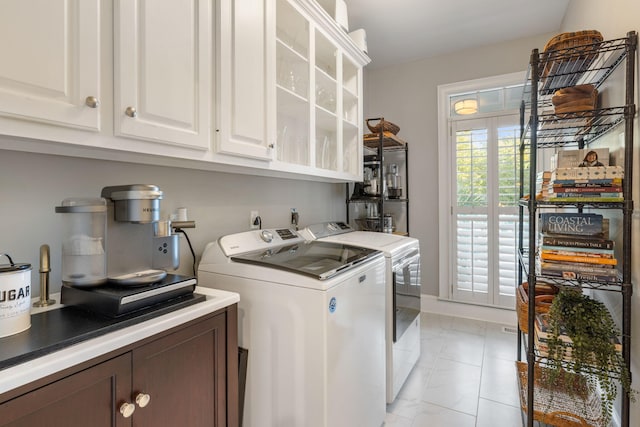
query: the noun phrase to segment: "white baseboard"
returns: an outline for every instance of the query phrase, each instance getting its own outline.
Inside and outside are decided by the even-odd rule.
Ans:
[[[505,309],[444,300],[432,295],[421,294],[421,311],[443,315],[459,317],[496,323],[516,327],[517,321],[517,316],[515,310]]]

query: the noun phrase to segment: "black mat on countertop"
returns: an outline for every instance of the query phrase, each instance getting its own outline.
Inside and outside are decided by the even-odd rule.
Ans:
[[[192,293],[175,298],[123,316],[113,318],[71,306],[66,306],[61,308],[31,315],[31,326],[28,330],[0,339],[0,370],[46,355],[77,343],[91,339],[133,325],[137,324],[205,300],[205,295]]]

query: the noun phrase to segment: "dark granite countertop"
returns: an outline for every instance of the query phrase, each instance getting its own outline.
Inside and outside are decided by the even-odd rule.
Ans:
[[[112,318],[71,306],[67,306],[31,315],[31,327],[25,331],[0,339],[0,370],[23,363],[87,340],[130,326],[140,323],[205,300],[205,296],[197,294],[189,294],[155,306],[116,318]]]

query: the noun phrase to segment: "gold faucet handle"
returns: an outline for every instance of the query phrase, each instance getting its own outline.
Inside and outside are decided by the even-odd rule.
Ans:
[[[51,271],[50,266],[50,249],[47,244],[43,244],[40,248],[40,299],[32,304],[35,307],[43,307],[55,304],[55,300],[49,298],[49,272]]]

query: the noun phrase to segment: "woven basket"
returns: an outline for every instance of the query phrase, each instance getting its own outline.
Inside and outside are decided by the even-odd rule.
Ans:
[[[587,383],[584,377],[574,373],[564,372],[551,388],[543,378],[547,375],[548,369],[536,364],[534,368],[534,389],[533,418],[540,422],[559,427],[604,427],[602,420],[602,402],[596,390]],[[527,387],[528,363],[517,361],[516,366],[518,375],[520,403],[523,411],[527,412]]]
[[[552,103],[554,106],[554,111],[556,115],[561,114],[595,110],[597,108],[598,96],[598,91],[592,84],[586,84],[582,85],[574,86],[557,90],[552,97]]]
[[[380,118],[377,124],[373,125],[370,122],[374,120],[378,120],[379,119],[367,119],[366,122],[367,126],[372,133],[380,134],[381,130],[390,132],[395,135],[400,131],[400,127],[390,122]]]
[[[587,70],[595,60],[599,54],[598,50],[603,40],[601,33],[595,30],[580,31],[558,34],[549,40],[545,46],[541,58],[544,65],[542,75],[543,80],[550,75],[555,77],[543,82],[543,89],[547,89],[551,90],[574,85],[580,78],[583,72]]]
[[[543,50],[544,52],[559,51],[563,51],[563,53],[570,49],[575,49],[576,51],[570,53],[574,54],[587,53],[593,54],[593,51],[597,50],[601,42],[604,40],[602,34],[596,30],[586,30],[582,31],[562,33],[551,38],[546,44]]]
[[[558,292],[558,288],[551,284],[541,283],[537,283],[536,286],[535,309],[536,313],[547,313],[555,296]],[[521,331],[528,334],[528,318],[529,312],[528,303],[527,282],[517,287],[516,294],[516,310]]]

